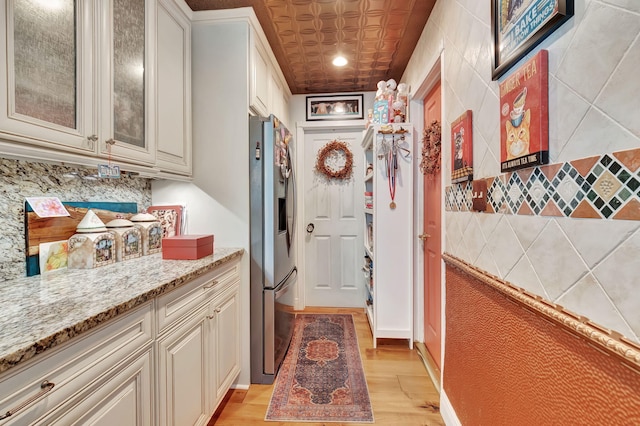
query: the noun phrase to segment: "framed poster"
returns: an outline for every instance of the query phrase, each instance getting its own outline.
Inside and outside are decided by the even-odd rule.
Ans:
[[[363,94],[357,94],[353,95],[306,96],[306,121],[335,120],[364,119],[363,106]]]
[[[531,167],[548,163],[548,54],[547,50],[542,50],[531,59],[516,70],[500,84],[500,122],[501,168],[502,172]]]
[[[451,139],[452,169],[451,182],[456,183],[473,180],[473,149],[472,126],[472,111],[468,110],[451,123]]]
[[[566,21],[574,14],[574,0],[492,0],[491,14],[493,38],[493,66],[492,77],[495,81],[536,46]]]

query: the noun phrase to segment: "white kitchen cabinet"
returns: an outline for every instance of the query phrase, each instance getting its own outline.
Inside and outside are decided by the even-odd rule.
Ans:
[[[380,338],[409,340],[409,347],[413,347],[413,250],[412,246],[413,236],[413,149],[414,129],[410,123],[398,123],[386,128],[373,124],[364,132],[362,144],[366,163],[373,166],[372,175],[364,174],[364,192],[372,192],[373,208],[363,207],[363,213],[365,217],[364,250],[372,261],[369,265],[363,265],[364,273],[363,284],[368,317],[372,331],[374,348]],[[395,149],[397,166],[394,173],[393,168],[394,155],[389,156]],[[394,176],[395,188],[389,181],[389,175]]]
[[[209,411],[213,413],[240,372],[240,345],[239,332],[240,328],[239,280],[226,292],[210,304],[210,315],[212,328],[211,351],[214,355],[215,380],[214,393],[212,393],[212,403]]]
[[[158,425],[205,425],[209,418],[207,399],[207,376],[209,368],[208,362],[211,357],[209,350],[208,306],[203,305],[195,313],[181,320],[179,324],[158,341],[158,392],[159,396],[158,409]]]
[[[158,413],[157,424],[162,425],[205,425],[240,372],[240,333],[238,296],[240,276],[238,262],[234,262],[201,277],[186,285],[164,295],[158,299],[157,320],[159,335],[157,344],[158,352]]]
[[[249,45],[250,59],[249,67],[250,73],[249,91],[250,109],[253,113],[262,116],[275,115],[282,121],[286,123],[288,118],[286,88],[288,87],[277,62],[269,46],[263,31],[259,24],[250,17]]]
[[[157,0],[58,1],[54,3],[17,0],[1,0],[0,19],[5,25],[0,34],[0,82],[0,92],[6,100],[0,108],[0,136],[3,140],[0,152],[7,155],[88,165],[109,162],[124,163],[127,170],[137,171],[142,164],[150,174],[155,173],[157,132],[156,125],[156,87],[157,19]],[[175,155],[179,148],[168,148],[165,142],[163,150]],[[182,151],[178,156],[186,157],[186,147],[181,147]]]
[[[27,401],[31,402],[10,416],[0,421],[1,425],[46,424],[71,424],[78,419],[83,418],[89,410],[99,417],[97,408],[119,414],[136,422],[112,423],[126,425],[149,424],[153,408],[151,380],[152,352],[152,303],[148,302],[132,311],[122,315],[110,322],[74,339],[0,375],[0,416]],[[44,394],[41,384],[46,381],[54,386]],[[114,392],[119,393],[124,400],[116,398]]]
[[[192,171],[191,108],[191,24],[189,19],[173,0],[159,0],[157,10],[157,122],[157,135],[156,164],[161,171],[191,176]]]
[[[288,113],[285,108],[284,91],[281,83],[279,79],[275,73],[271,73],[269,86],[270,92],[271,113],[280,119],[283,123],[288,123]]]
[[[99,104],[100,104],[98,138],[99,153],[104,157],[139,163],[155,164],[155,110],[156,100],[155,96],[156,16],[156,0],[110,0],[98,2],[96,13],[99,26],[97,56],[98,60]]]
[[[269,114],[271,105],[269,94],[270,89],[269,86],[271,77],[269,57],[261,42],[257,38],[255,32],[252,32],[250,37],[251,51],[250,61],[251,61],[250,69],[251,73],[250,88],[250,107],[257,115],[265,116]]]
[[[78,402],[73,401],[63,408],[65,414],[48,424],[65,426],[70,425],[87,425],[104,426],[117,425],[121,426],[148,425],[152,424],[153,414],[152,403],[153,399],[152,384],[153,368],[152,346],[145,351],[126,364],[126,365],[82,395]]]
[[[94,2],[87,1],[69,2],[60,2],[58,10],[45,8],[45,4],[15,0],[3,0],[0,4],[0,20],[4,26],[0,33],[0,98],[4,100],[0,105],[0,136],[16,142],[81,153],[95,154],[97,149],[96,96],[94,85],[97,77],[93,58],[95,54],[94,21],[95,17]]]

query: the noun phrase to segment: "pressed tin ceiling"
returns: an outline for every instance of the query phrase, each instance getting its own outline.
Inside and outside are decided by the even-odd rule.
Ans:
[[[433,7],[435,0],[185,0],[192,10],[226,9],[252,6],[265,33],[276,58],[293,94],[305,94],[335,92],[375,91],[378,81],[393,78],[399,82]],[[331,62],[340,53],[349,61],[345,67],[335,67]]]

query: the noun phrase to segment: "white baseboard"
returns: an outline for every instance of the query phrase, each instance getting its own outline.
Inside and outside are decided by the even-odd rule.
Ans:
[[[248,390],[250,385],[246,384],[233,384],[229,387],[232,389],[244,390]]]
[[[457,417],[454,409],[451,404],[443,388],[442,387],[440,395],[440,413],[444,421],[447,426],[463,426]]]

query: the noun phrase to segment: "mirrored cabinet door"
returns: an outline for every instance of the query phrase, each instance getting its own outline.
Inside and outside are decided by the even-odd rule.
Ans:
[[[155,1],[145,0],[108,0],[102,2],[101,62],[102,102],[100,152],[104,155],[136,161],[154,163],[155,153],[153,120],[155,109],[153,100],[154,95],[152,70],[155,56],[155,47],[152,43],[155,38],[150,36],[154,31],[155,20],[149,18],[155,16]]]
[[[34,144],[86,152],[96,152],[97,140],[94,122],[92,79],[92,36],[89,30],[92,20],[92,6],[90,2],[77,0],[2,0],[0,15],[4,27],[1,33],[2,63],[0,92],[7,101],[2,103],[0,118],[0,132],[7,138]]]

